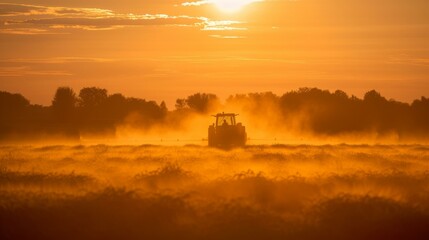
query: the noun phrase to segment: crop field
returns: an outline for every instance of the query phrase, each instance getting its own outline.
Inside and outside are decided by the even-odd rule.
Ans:
[[[138,146],[92,145],[24,146],[0,146],[0,239],[250,239],[429,239],[429,145],[341,145],[253,145],[241,149],[223,150],[195,145],[175,146],[142,145]]]

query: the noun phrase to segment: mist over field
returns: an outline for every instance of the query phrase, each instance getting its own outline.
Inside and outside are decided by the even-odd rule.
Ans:
[[[174,146],[139,145],[73,145],[31,146],[0,146],[0,239],[221,239],[426,239],[429,235],[429,147],[425,145],[278,145],[254,145],[228,151],[196,145]]]
[[[429,239],[429,0],[70,0],[0,0],[0,240],[278,240],[400,240]]]
[[[361,99],[339,90],[334,92],[312,88],[304,88],[278,96],[270,92],[260,93],[236,94],[223,101],[213,94],[199,93],[177,99],[174,109],[168,109],[165,103],[127,97],[120,94],[108,94],[106,89],[93,87],[81,89],[78,95],[71,88],[59,87],[50,106],[32,105],[23,95],[0,92],[0,225],[0,239],[309,239],[427,239],[429,235],[429,147],[427,143],[429,132],[429,99],[423,97],[410,103],[388,100],[376,91],[370,91]],[[208,147],[208,127],[215,121],[212,115],[221,112],[238,113],[237,121],[245,125],[248,139],[246,147],[222,149]]]
[[[418,98],[411,103],[400,102],[393,99],[389,100],[374,90],[369,91],[361,98],[351,95],[339,90],[333,92],[316,88],[302,88],[277,95],[271,92],[240,94],[232,95],[226,99],[220,99],[215,94],[205,93],[198,93],[182,98],[178,98],[174,107],[168,108],[165,102],[160,103],[140,98],[127,97],[119,93],[110,94],[106,89],[95,87],[80,88],[79,94],[69,87],[59,87],[55,93],[50,106],[33,105],[22,95],[0,91],[0,142],[8,144],[59,144],[63,143],[86,144],[166,144],[170,145],[174,142],[199,144],[206,145],[202,140],[206,140],[208,127],[214,122],[213,114],[223,112],[239,114],[238,119],[247,129],[247,135],[252,144],[282,144],[339,143],[394,144],[427,143],[429,134],[429,99],[425,97]]]

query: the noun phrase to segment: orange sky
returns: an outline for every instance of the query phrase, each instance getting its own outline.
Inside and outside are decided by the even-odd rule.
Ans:
[[[160,101],[165,99],[171,107],[175,99],[197,92],[212,92],[225,99],[229,94],[268,91],[272,91],[278,94],[301,87],[315,87],[332,90],[341,89],[361,97],[367,90],[376,89],[389,98],[405,101],[429,95],[429,0],[421,0],[239,0],[233,4],[224,0],[202,1],[194,0],[42,0],[10,1],[0,4],[0,90],[21,93],[34,103],[49,105],[56,88],[60,86],[72,86],[77,92],[81,87],[94,86],[107,88],[110,93],[120,92],[126,95]]]

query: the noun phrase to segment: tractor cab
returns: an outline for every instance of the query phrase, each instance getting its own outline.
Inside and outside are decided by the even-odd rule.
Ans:
[[[209,146],[216,147],[225,147],[244,146],[246,142],[247,138],[247,134],[244,126],[240,123],[236,123],[236,117],[239,114],[229,113],[219,113],[212,116],[216,118],[215,123],[209,126],[208,132],[208,136]]]
[[[236,121],[235,116],[236,118],[237,114],[229,114],[221,113],[213,116],[216,117],[216,127],[225,126],[234,126],[236,125]]]

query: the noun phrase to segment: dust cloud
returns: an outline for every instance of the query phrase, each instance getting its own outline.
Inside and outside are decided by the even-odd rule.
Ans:
[[[116,136],[119,143],[128,139],[140,139],[133,142],[160,144],[193,144],[206,145],[208,125],[214,122],[213,116],[218,113],[238,113],[237,121],[242,123],[246,128],[248,139],[247,143],[251,145],[272,144],[339,144],[343,143],[354,144],[428,144],[429,129],[424,120],[429,120],[429,101],[424,97],[420,100],[415,100],[412,105],[391,100],[387,100],[375,91],[368,92],[363,99],[348,95],[340,90],[332,93],[325,90],[304,88],[278,96],[270,92],[261,93],[239,94],[231,96],[223,102],[214,95],[202,94],[198,93],[190,96],[186,99],[179,99],[175,110],[169,112],[164,120],[147,128],[143,128],[134,120],[123,122],[116,126]]]
[[[272,144],[334,144],[343,143],[362,144],[422,144],[428,142],[429,130],[429,99],[424,97],[417,99],[410,104],[387,99],[374,90],[367,92],[362,99],[355,96],[350,96],[340,90],[332,92],[315,88],[303,88],[285,93],[280,96],[270,92],[233,95],[223,101],[213,94],[197,93],[182,99],[177,99],[174,109],[168,109],[166,104],[138,98],[126,97],[119,93],[109,94],[106,89],[91,87],[81,89],[78,95],[71,88],[60,87],[55,94],[51,106],[32,105],[23,95],[4,92],[0,92],[0,143],[51,144],[138,144],[177,145],[192,144],[207,145],[208,126],[215,120],[210,116],[220,112],[239,113],[238,120],[246,127],[249,145]]]
[[[115,94],[109,95],[104,88],[83,88],[77,97],[72,88],[58,88],[51,106],[32,105],[22,95],[0,92],[0,239],[283,239],[426,239],[429,235],[429,148],[427,144],[429,133],[429,100],[423,97],[410,104],[386,99],[373,90],[360,99],[340,91],[332,92],[306,88],[279,96],[269,92],[231,96],[223,102],[213,94],[198,93],[176,101],[175,110],[169,110],[165,104]],[[221,112],[239,113],[238,119],[245,127],[249,138],[245,147],[226,150],[206,147],[208,126],[214,121],[212,115]]]

